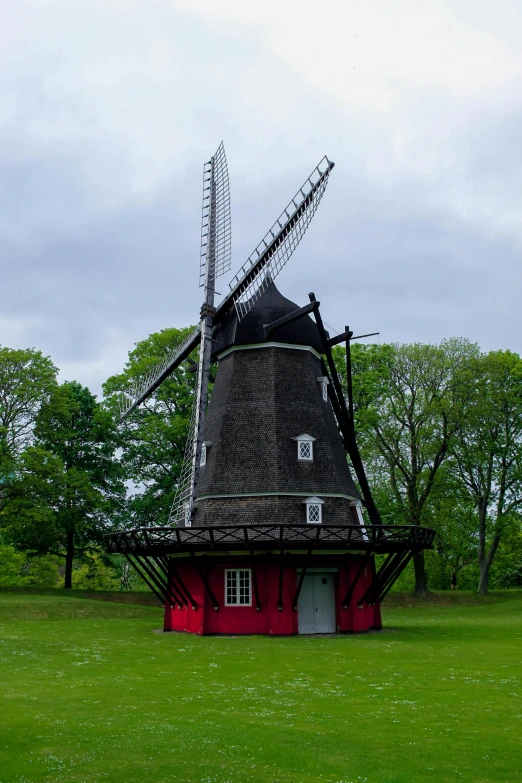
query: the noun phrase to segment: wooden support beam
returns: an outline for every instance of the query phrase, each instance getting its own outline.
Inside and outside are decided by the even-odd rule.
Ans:
[[[306,559],[304,564],[302,568],[296,592],[293,599],[292,603],[292,607],[293,611],[296,611],[298,606],[298,601],[310,559],[312,553],[312,549],[309,549],[307,553]]]
[[[165,577],[167,589],[174,598],[180,609],[182,605],[187,603],[183,595],[180,595],[179,589],[176,589],[176,585],[173,584],[169,577],[168,565],[163,561],[166,559],[160,556],[150,555],[151,559],[159,566]]]
[[[310,304],[306,305],[279,319],[269,324],[264,324],[264,332],[265,338],[268,338],[272,332],[279,328],[305,316],[314,311],[321,304],[317,302],[311,302]]]
[[[282,593],[283,589],[284,560],[284,553],[281,549],[280,554],[279,582],[278,599],[278,611],[282,611],[283,609]]]
[[[160,593],[156,588],[142,572],[140,568],[135,564],[128,553],[124,552],[123,553],[124,556],[130,564],[140,577],[156,596],[163,606],[166,602],[166,596],[160,594]]]
[[[194,610],[197,608],[197,604],[192,597],[192,596],[182,579],[175,567],[174,563],[172,561],[170,564],[170,570],[171,574],[178,584],[180,588],[185,595]]]
[[[256,611],[261,611],[261,606],[258,587],[257,574],[254,552],[251,548],[250,552],[251,558],[252,582],[253,581],[254,592],[256,604]]]
[[[371,492],[356,441],[352,423],[346,404],[341,384],[330,347],[328,343],[329,338],[323,323],[319,307],[313,313],[314,314],[329,369],[329,374],[333,387],[331,395],[337,398],[337,410],[336,415],[343,438],[345,448],[348,452],[363,494],[364,504],[368,511],[372,525],[381,525],[382,521]],[[315,295],[310,292],[309,297],[312,302],[316,302]]]
[[[370,560],[372,554],[370,551],[366,556],[361,559],[361,562],[357,571],[354,578],[348,588],[342,604],[343,609],[347,609],[349,605],[351,599],[356,587],[365,568]]]
[[[414,551],[409,551],[398,565],[395,571],[391,574],[386,583],[381,589],[381,591],[378,597],[378,601],[381,602],[384,598],[397,579],[410,561],[414,554]]]
[[[206,577],[198,562],[199,558],[195,556],[194,552],[190,552],[190,557],[196,568],[201,579],[205,589],[213,605],[215,611],[218,611],[219,605],[214,595]]]

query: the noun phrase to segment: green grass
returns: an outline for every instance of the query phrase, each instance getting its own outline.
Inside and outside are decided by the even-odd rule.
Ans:
[[[522,593],[510,593],[475,600],[470,594],[438,598],[430,605],[385,609],[386,633],[357,636],[282,638],[246,637],[224,638],[152,633],[162,625],[159,608],[87,600],[57,591],[48,595],[0,592],[0,783],[89,783],[102,780],[112,783],[242,783],[246,781],[308,783],[387,783],[461,781],[522,781]],[[392,595],[390,606],[402,601]]]

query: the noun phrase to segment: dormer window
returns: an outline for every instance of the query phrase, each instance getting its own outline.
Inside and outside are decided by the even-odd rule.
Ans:
[[[297,455],[298,461],[313,461],[313,443],[316,439],[314,437],[307,434],[303,434],[294,438],[297,442]]]
[[[325,502],[318,497],[310,497],[305,499],[304,503],[306,504],[306,522],[310,524],[322,524],[322,506]]]
[[[191,527],[191,512],[190,503],[186,503],[184,507],[185,527]]]
[[[320,386],[321,393],[323,401],[328,402],[328,387],[329,381],[328,377],[324,376],[319,376],[317,380]]]

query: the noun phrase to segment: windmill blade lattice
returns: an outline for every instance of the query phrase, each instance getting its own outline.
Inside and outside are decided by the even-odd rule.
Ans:
[[[198,402],[197,395],[194,393],[194,397],[188,434],[184,454],[182,466],[169,516],[169,523],[175,526],[183,526],[190,522],[191,507],[193,486],[194,462],[196,455],[196,451],[194,447],[195,441],[197,434],[196,430],[198,421]],[[197,372],[194,389],[197,389],[199,378]]]
[[[326,188],[329,176],[334,164],[325,156],[306,181],[245,263],[230,285],[232,290],[225,301],[220,306],[220,310],[232,297],[239,320],[242,320],[264,291],[285,265],[301,240],[315,213]]]
[[[182,343],[171,351],[160,364],[155,366],[147,375],[135,382],[127,394],[122,394],[120,400],[120,423],[161,384],[198,345],[201,338],[201,332],[199,324],[186,338]]]
[[[200,278],[199,285],[204,287],[206,275],[207,265],[212,264],[210,279],[211,284],[216,279],[230,270],[231,262],[231,220],[230,191],[228,170],[223,141],[221,143],[212,159],[204,165],[203,186],[203,197],[201,239]],[[211,253],[213,258],[208,258]]]

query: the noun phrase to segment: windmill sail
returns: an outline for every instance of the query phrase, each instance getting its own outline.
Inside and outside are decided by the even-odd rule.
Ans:
[[[196,432],[198,413],[198,397],[195,393],[188,433],[181,470],[176,487],[174,499],[171,508],[169,516],[169,523],[176,527],[190,525],[190,516],[192,509],[192,501],[193,483],[192,479],[194,467],[194,443]],[[195,387],[197,389],[199,383],[199,379],[197,376]]]
[[[223,142],[222,141],[214,156],[204,167],[204,181],[201,238],[200,279],[200,287],[205,285],[206,273],[212,241],[213,243],[213,269],[212,280],[216,279],[230,270],[231,262],[231,223],[230,190],[227,164]]]
[[[127,393],[123,394],[120,399],[120,422],[124,420],[128,415],[155,391],[158,387],[189,355],[198,345],[201,339],[201,332],[199,324],[179,346],[175,347],[171,352],[160,364],[155,366],[146,376],[135,383]]]
[[[231,261],[231,218],[229,178],[224,146],[222,142],[212,159],[204,165],[203,182],[203,196],[200,265],[200,286],[206,285],[214,292],[215,279],[230,270]],[[198,325],[183,344],[175,349],[162,363],[154,368],[130,390],[128,394],[122,395],[120,403],[120,421],[124,420],[130,413],[152,394],[161,383],[166,378],[181,364],[201,341],[201,325]]]
[[[279,217],[230,284],[231,290],[215,311],[214,322],[219,322],[234,306],[240,320],[244,317],[262,294],[269,282],[274,279],[287,262],[302,238],[312,219],[322,197],[334,164],[325,156]],[[231,227],[228,171],[222,143],[210,162],[205,164],[200,272],[200,283],[212,291],[212,304],[215,279],[230,268]],[[123,399],[121,409],[121,420],[151,395],[164,379],[170,375],[201,341],[203,320],[183,345],[173,351],[168,358],[130,391]],[[214,205],[212,215],[210,210],[211,197]]]
[[[193,507],[194,489],[198,474],[201,448],[201,435],[204,424],[207,400],[212,347],[212,338],[215,309],[214,305],[216,277],[230,267],[230,202],[227,167],[223,144],[221,143],[216,153],[204,167],[203,190],[202,258],[201,267],[204,271],[204,302],[202,307],[200,328],[201,336],[198,372],[193,417],[194,421],[186,448],[187,464],[191,454],[188,487],[183,491],[187,498],[184,504],[184,518],[185,526],[191,526]],[[190,438],[192,438],[192,447],[190,450]]]
[[[245,263],[230,285],[231,291],[218,310],[228,309],[231,299],[235,306],[239,320],[243,318],[263,293],[270,281],[274,279],[285,265],[301,240],[315,213],[326,188],[329,176],[334,164],[325,156],[305,182]]]

